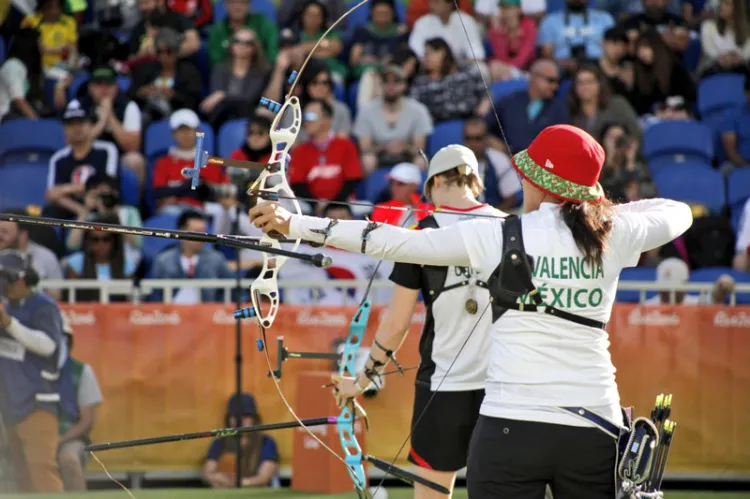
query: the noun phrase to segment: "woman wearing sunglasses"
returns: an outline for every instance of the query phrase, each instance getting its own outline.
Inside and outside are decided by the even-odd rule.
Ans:
[[[513,156],[513,166],[523,178],[524,212],[519,218],[465,220],[437,230],[414,231],[362,221],[338,221],[291,214],[273,202],[253,207],[249,217],[264,231],[276,230],[284,235],[404,263],[465,268],[485,283],[493,300],[477,307],[476,331],[466,339],[451,338],[447,363],[464,366],[467,355],[474,363],[488,362],[485,392],[468,451],[468,494],[473,499],[505,498],[542,499],[549,484],[555,499],[610,499],[616,496],[615,470],[619,438],[627,432],[605,326],[611,315],[621,269],[637,265],[641,253],[663,245],[685,232],[693,223],[689,205],[665,199],[651,199],[615,206],[607,200],[598,181],[606,153],[586,131],[565,124],[544,129],[528,148]],[[352,378],[334,378],[336,402],[345,403],[378,377],[389,360],[388,353],[398,345],[373,346],[365,371]],[[489,347],[478,351],[470,344],[481,331],[484,314],[490,315],[491,334]]]
[[[268,62],[254,32],[246,27],[235,32],[231,39],[227,50],[228,54],[226,61],[218,65],[212,70],[211,79],[211,85],[212,93],[204,99],[200,106],[201,111],[205,114],[209,123],[217,130],[227,120],[248,116],[257,105],[267,88],[269,83],[272,67]]]

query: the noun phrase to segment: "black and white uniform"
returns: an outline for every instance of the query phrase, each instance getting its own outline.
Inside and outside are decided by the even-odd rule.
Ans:
[[[592,266],[585,262],[560,214],[559,204],[543,203],[539,210],[520,216],[521,228],[526,253],[534,258],[533,281],[547,310],[552,306],[587,320],[591,325],[579,324],[550,313],[508,310],[493,323],[485,395],[470,447],[468,462],[469,497],[473,499],[505,498],[522,499],[543,499],[547,483],[556,499],[613,499],[616,493],[615,468],[618,454],[617,435],[605,432],[606,428],[620,429],[624,424],[605,325],[610,317],[622,268],[636,266],[641,253],[661,246],[685,232],[693,222],[690,208],[683,203],[662,199],[651,199],[617,206],[613,229],[601,265]],[[427,265],[469,266],[482,275],[491,275],[499,266],[503,256],[503,222],[495,219],[475,219],[432,231],[412,231],[384,225],[371,230],[363,248],[363,235],[370,226],[363,221],[343,221],[332,227],[327,237],[327,244],[392,260]],[[290,237],[322,242],[322,236],[310,229],[327,229],[329,220],[295,215],[291,218]]]
[[[405,263],[396,263],[390,276],[392,282],[406,288],[421,291],[426,307],[426,318],[420,342],[420,364],[416,379],[409,460],[418,466],[439,471],[457,471],[466,466],[469,444],[483,398],[488,360],[486,354],[490,346],[491,314],[487,313],[480,319],[480,314],[489,304],[489,294],[481,276],[467,266],[436,267]],[[501,212],[486,204],[463,210],[446,207],[420,222],[419,227],[423,229],[449,226],[476,215],[503,216]],[[470,333],[472,333],[462,355],[451,365]],[[472,300],[477,308],[473,313],[467,312],[466,302]],[[467,215],[445,214],[449,211]]]

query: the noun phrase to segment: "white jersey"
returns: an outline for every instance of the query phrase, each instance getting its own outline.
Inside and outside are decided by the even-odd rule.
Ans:
[[[491,311],[488,307],[489,301],[489,291],[477,284],[477,276],[470,266],[449,266],[442,291],[438,290],[437,298],[427,307],[425,325],[420,342],[420,366],[416,381],[429,386],[432,391],[467,391],[484,389],[488,359],[485,353],[490,349]],[[485,203],[466,210],[443,207],[433,215],[439,227],[448,227],[460,221],[475,218],[475,215],[504,216],[501,212]],[[424,295],[430,291],[425,288],[426,280],[423,266],[411,264],[397,264],[389,278],[398,285],[411,289],[421,289]],[[474,313],[467,312],[467,303],[471,300],[475,308]],[[465,343],[464,350],[454,364],[456,353]],[[445,212],[465,213],[465,216],[457,215]]]
[[[539,312],[523,312],[509,309],[493,326],[488,371],[481,414],[492,417],[545,422],[577,426],[591,426],[588,421],[562,411],[560,407],[585,407],[617,424],[622,424],[619,395],[606,330],[581,325]],[[546,203],[536,211],[522,215],[524,246],[535,262],[533,282],[545,303],[603,323],[609,322],[621,268],[636,266],[641,253],[659,247],[684,233],[693,222],[690,207],[683,203],[662,199],[650,199],[618,206],[602,265],[590,265],[585,262],[559,212],[559,205]],[[487,279],[500,262],[503,243],[502,221],[490,219],[475,219],[437,230],[413,231],[383,225],[370,232],[366,247],[367,254],[382,255],[395,261],[441,266],[452,265],[473,267],[479,279]],[[332,244],[353,251],[360,251],[366,222],[347,221],[334,226],[327,240]],[[329,220],[301,216],[291,216],[290,237],[321,240],[311,229],[325,229]]]

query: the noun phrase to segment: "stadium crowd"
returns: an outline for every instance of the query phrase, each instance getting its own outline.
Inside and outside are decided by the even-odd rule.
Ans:
[[[569,122],[587,130],[603,144],[608,154],[603,183],[611,199],[628,201],[656,195],[690,201],[699,221],[678,243],[643,257],[642,265],[653,269],[663,258],[681,258],[691,271],[718,267],[743,280],[749,268],[750,198],[750,79],[750,14],[744,1],[590,0],[491,0],[463,1],[458,12],[452,0],[413,0],[407,6],[393,0],[373,0],[344,19],[321,43],[295,90],[303,105],[304,125],[293,150],[288,180],[307,211],[339,217],[369,216],[376,221],[404,225],[426,215],[392,210],[396,207],[430,208],[419,199],[426,165],[420,151],[430,154],[449,142],[464,143],[477,154],[486,188],[483,200],[510,212],[520,206],[520,182],[510,166],[510,155],[525,148],[543,127]],[[60,218],[255,235],[245,216],[246,188],[254,178],[249,170],[208,165],[196,190],[180,172],[193,164],[197,131],[204,131],[206,149],[219,156],[262,162],[270,157],[269,125],[275,114],[259,104],[262,96],[280,103],[288,90],[290,73],[298,68],[322,33],[351,6],[340,1],[264,0],[93,2],[83,0],[18,0],[1,11],[3,42],[0,52],[0,171],[2,208]],[[135,236],[7,227],[2,228],[2,247],[18,247],[33,254],[42,278],[218,278],[234,276],[233,252],[187,243],[172,248]],[[221,292],[182,293],[182,302],[221,300]],[[366,257],[347,271],[320,278],[365,276]],[[260,256],[247,253],[240,265],[251,276],[258,271]],[[372,208],[331,204],[350,200],[370,201]],[[78,292],[77,301],[99,299],[96,290]]]

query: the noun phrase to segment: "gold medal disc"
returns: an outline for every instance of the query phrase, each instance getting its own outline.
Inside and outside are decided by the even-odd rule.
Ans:
[[[476,300],[475,300],[471,298],[466,301],[465,305],[465,309],[468,313],[473,315],[477,313],[478,308],[478,304]]]

